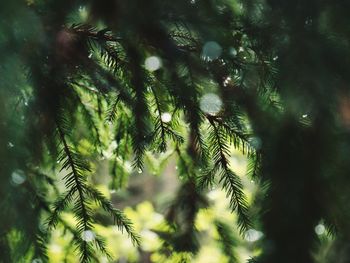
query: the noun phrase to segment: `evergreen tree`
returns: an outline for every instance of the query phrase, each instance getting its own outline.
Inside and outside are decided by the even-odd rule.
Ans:
[[[168,231],[156,233],[164,240],[164,253],[181,253],[181,262],[189,261],[186,253],[195,254],[200,246],[195,221],[199,209],[210,206],[205,194],[211,187],[220,186],[227,193],[232,211],[237,217],[237,222],[228,225],[218,219],[215,224],[222,249],[231,262],[237,262],[235,230],[244,235],[254,226],[264,232],[260,254],[250,262],[278,262],[303,263],[316,262],[318,238],[314,229],[322,221],[335,240],[325,262],[348,262],[350,257],[349,240],[349,163],[350,143],[349,139],[350,115],[349,74],[350,64],[348,3],[344,1],[232,0],[181,0],[177,1],[151,0],[74,0],[50,1],[34,0],[0,1],[0,122],[0,212],[0,262],[48,262],[46,246],[53,228],[60,226],[70,233],[81,262],[98,262],[95,250],[108,255],[104,239],[94,233],[95,205],[110,216],[120,231],[126,232],[135,246],[140,246],[139,234],[135,231],[130,220],[96,188],[91,178],[95,172],[93,164],[114,141],[116,145],[111,160],[111,188],[123,188],[129,174],[121,168],[126,161],[132,160],[133,169],[143,171],[146,152],[163,153],[170,149],[178,162],[177,172],[182,184],[166,216]],[[235,173],[230,160],[232,146],[245,154],[249,160],[248,177],[260,182],[261,190],[250,207],[240,177]],[[74,213],[76,226],[69,226],[62,215],[65,210]],[[65,188],[60,190],[59,181],[62,174]],[[332,255],[341,250],[341,258]]]

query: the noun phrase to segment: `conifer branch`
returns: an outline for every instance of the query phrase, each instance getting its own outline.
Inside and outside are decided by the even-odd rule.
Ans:
[[[248,214],[248,205],[244,194],[242,189],[243,187],[240,179],[229,167],[229,163],[228,159],[229,153],[229,148],[225,141],[227,141],[226,135],[224,131],[215,123],[213,119],[208,118],[211,128],[208,139],[209,141],[210,152],[213,154],[212,157],[214,162],[212,170],[206,175],[201,177],[201,186],[211,184],[214,180],[216,173],[219,173],[220,178],[218,183],[221,183],[227,194],[230,198],[230,206],[233,210],[237,212],[238,218],[238,225],[241,232],[248,230],[251,224]]]
[[[114,42],[118,42],[122,40],[122,38],[113,36],[108,28],[103,29],[98,31],[96,28],[90,25],[84,24],[73,24],[71,27],[76,33],[89,38],[99,41]]]
[[[130,43],[126,52],[130,59],[129,69],[131,73],[131,77],[130,82],[134,91],[134,104],[132,109],[134,116],[134,124],[132,136],[132,145],[134,150],[135,156],[133,165],[139,169],[143,169],[144,162],[143,157],[146,150],[146,147],[149,143],[150,136],[149,129],[149,108],[146,99],[146,92],[145,87],[146,75],[145,71],[141,67],[141,56],[139,52],[135,46]]]
[[[156,111],[157,115],[155,123],[154,122],[155,127],[153,137],[153,141],[157,142],[158,138],[159,142],[157,147],[159,152],[163,152],[166,151],[167,145],[166,141],[167,137],[169,137],[177,144],[182,144],[184,141],[183,137],[172,129],[171,124],[165,123],[162,119],[162,115],[163,113],[162,108],[162,104],[153,86],[151,86],[151,90],[153,95],[154,101],[154,103],[156,107]]]
[[[206,207],[208,203],[205,197],[196,189],[195,179],[188,176],[188,180],[183,184],[182,184],[174,201],[170,208],[166,218],[173,231],[169,234],[162,235],[166,242],[171,245],[176,252],[190,252],[195,253],[199,250],[198,233],[195,224],[197,214],[200,208]]]
[[[261,158],[261,154],[259,151],[254,154],[253,154],[248,157],[247,174],[250,178],[257,178],[259,173]]]
[[[80,252],[80,258],[81,262],[90,262],[93,257],[93,249],[90,243],[81,236],[87,231],[91,231],[93,222],[89,204],[89,199],[97,202],[99,206],[113,217],[114,221],[120,230],[125,230],[135,245],[139,245],[140,243],[139,236],[134,233],[130,220],[126,218],[122,212],[112,206],[111,202],[104,197],[99,191],[88,185],[84,177],[83,172],[90,172],[89,165],[76,153],[69,146],[65,136],[64,128],[57,121],[57,131],[63,147],[59,161],[62,162],[62,166],[61,170],[65,169],[69,171],[65,177],[65,184],[68,190],[67,193],[57,200],[54,205],[54,210],[48,222],[50,227],[54,227],[58,222],[60,220],[59,215],[69,204],[75,201],[73,209],[74,214],[77,221],[77,231],[75,235],[74,241],[78,247]],[[93,240],[94,243],[99,250],[108,256],[109,255],[105,247],[105,243],[101,237],[94,235]],[[61,117],[61,121],[65,123],[64,117]],[[62,125],[66,126],[67,124]]]
[[[235,126],[230,120],[225,117],[212,116],[208,115],[206,117],[209,121],[215,122],[221,128],[223,128],[228,138],[230,143],[233,143],[234,147],[240,149],[244,155],[247,152],[248,156],[253,153],[255,149],[251,146],[251,142],[249,140],[250,135],[245,133],[244,134],[243,127],[235,127]]]
[[[231,227],[225,223],[217,219],[214,223],[218,232],[219,236],[219,241],[222,249],[224,253],[227,257],[229,263],[235,263],[239,262],[235,253],[234,252],[233,248],[237,246],[237,242],[232,231]]]
[[[76,98],[79,103],[80,108],[84,123],[87,125],[88,131],[91,135],[92,139],[93,138],[95,146],[96,149],[100,148],[101,150],[102,146],[102,143],[100,133],[96,123],[93,115],[87,107],[82,100],[81,96],[78,95],[80,94],[75,93]]]
[[[74,206],[73,210],[78,221],[77,223],[77,227],[79,234],[83,234],[85,230],[86,231],[92,229],[92,220],[87,202],[85,199],[84,193],[86,190],[86,184],[82,174],[83,171],[90,171],[89,167],[84,161],[80,160],[79,156],[72,151],[68,145],[66,140],[64,131],[57,121],[57,129],[59,137],[63,146],[63,150],[60,159],[63,162],[61,170],[66,169],[71,169],[64,178],[66,186],[70,190],[61,203],[58,211],[62,209],[63,206],[68,204],[68,202],[72,200],[74,194],[77,193],[78,196]],[[76,240],[78,246],[80,250],[81,254],[80,256],[81,262],[89,262],[92,256],[92,250],[89,244],[84,240]]]
[[[113,98],[113,102],[109,105],[109,107],[107,111],[106,117],[106,121],[111,123],[114,122],[115,119],[117,114],[117,108],[118,104],[120,101],[120,97],[118,96],[115,98]]]
[[[113,207],[112,203],[104,197],[104,195],[97,190],[93,188],[89,185],[87,188],[87,194],[96,202],[107,212],[112,216],[114,222],[121,231],[125,231],[129,236],[134,245],[139,246],[140,244],[140,237],[135,233],[131,222],[123,213],[123,212]]]
[[[159,99],[158,98],[157,94],[156,94],[153,86],[151,86],[151,88],[155,103],[156,107],[157,115],[157,120],[155,124],[155,129],[154,133],[155,133],[154,137],[156,138],[157,133],[160,140],[160,142],[158,146],[158,150],[161,152],[167,151],[166,150],[166,140],[165,135],[166,137],[165,125],[162,120],[161,118],[162,114],[162,111]]]

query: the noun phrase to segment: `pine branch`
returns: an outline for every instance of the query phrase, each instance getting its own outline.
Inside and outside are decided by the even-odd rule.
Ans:
[[[176,252],[190,252],[195,253],[199,250],[198,232],[195,225],[196,216],[200,208],[207,207],[208,203],[205,197],[196,189],[196,185],[193,179],[190,177],[180,188],[175,199],[168,212],[166,218],[170,227],[171,227],[172,231],[171,233],[161,234],[168,245],[169,244]]]
[[[177,154],[179,159],[178,164],[179,162],[178,173],[179,175],[184,177],[188,180],[195,178],[195,174],[194,173],[193,168],[185,159],[178,145],[175,147],[175,151]]]
[[[167,148],[167,144],[166,141],[167,137],[169,137],[177,144],[182,144],[184,141],[183,137],[179,134],[172,130],[170,124],[163,122],[162,117],[163,112],[162,109],[162,104],[153,86],[151,86],[151,90],[153,95],[154,101],[156,108],[157,115],[155,123],[155,127],[153,137],[153,141],[155,141],[159,140],[159,142],[157,148],[159,152],[165,152]]]
[[[209,118],[209,122],[211,127],[208,140],[209,140],[209,147],[214,163],[213,170],[206,176],[200,180],[202,185],[207,185],[212,183],[217,172],[220,176],[219,183],[222,183],[223,187],[230,198],[230,206],[233,210],[237,212],[238,218],[238,225],[241,232],[248,230],[251,224],[248,214],[248,205],[244,194],[242,189],[243,187],[240,179],[234,172],[229,169],[229,163],[228,159],[229,153],[229,147],[226,143],[227,139],[226,134],[219,126],[217,126],[213,119]]]
[[[109,105],[109,107],[107,111],[106,118],[105,118],[107,122],[112,123],[113,123],[116,117],[117,113],[117,108],[118,104],[120,101],[120,97],[118,96],[115,98],[113,98],[113,102]]]
[[[97,30],[96,28],[90,25],[84,24],[73,24],[71,27],[77,34],[99,41],[113,42],[117,42],[122,40],[122,38],[113,36],[108,28],[103,29],[98,31]]]
[[[234,248],[237,246],[237,242],[232,232],[232,228],[228,225],[222,221],[216,220],[214,224],[215,224],[217,230],[219,235],[219,241],[222,249],[224,253],[228,258],[228,262],[231,263],[237,263],[238,261],[237,257],[234,252]]]
[[[54,227],[57,223],[62,221],[59,215],[69,204],[74,203],[73,210],[74,217],[77,219],[76,228],[76,232],[74,229],[74,242],[77,246],[80,252],[80,262],[91,262],[91,260],[95,258],[93,248],[90,242],[93,241],[96,246],[96,248],[109,257],[109,254],[105,248],[105,243],[102,238],[96,235],[93,236],[92,240],[86,240],[83,236],[89,231],[93,230],[93,220],[89,202],[89,197],[93,196],[92,200],[100,200],[99,204],[105,209],[109,208],[105,199],[101,199],[102,195],[98,195],[98,192],[88,185],[84,176],[83,173],[90,172],[89,164],[77,153],[74,152],[68,144],[66,137],[64,128],[68,127],[67,121],[61,114],[60,119],[61,120],[56,122],[57,126],[57,131],[63,148],[59,157],[59,160],[62,164],[61,170],[67,170],[68,172],[64,177],[67,190],[66,194],[62,195],[54,204],[54,210],[48,220],[48,224],[50,228]],[[128,230],[130,231],[131,227],[129,226]]]
[[[161,118],[162,114],[162,111],[159,99],[155,91],[153,86],[151,86],[152,93],[154,98],[155,106],[156,104],[157,118],[155,125],[154,138],[157,138],[157,136],[160,140],[160,142],[158,146],[158,150],[161,152],[165,152],[167,147],[166,140],[166,136],[165,125],[162,120]]]
[[[60,204],[62,206],[54,209],[59,211],[62,209],[63,205],[67,205],[68,201],[72,201],[73,194],[77,193],[78,197],[75,202],[73,210],[76,218],[78,219],[77,226],[78,231],[81,235],[85,231],[92,229],[92,223],[91,212],[85,199],[84,193],[86,188],[85,178],[83,177],[82,172],[90,171],[88,164],[79,158],[80,156],[73,152],[71,148],[69,147],[65,137],[65,133],[59,123],[57,121],[57,129],[60,140],[63,145],[63,149],[61,157],[59,159],[63,162],[61,170],[65,169],[66,170],[71,169],[64,178],[66,186],[70,190]],[[81,240],[78,242],[78,246],[81,253],[80,258],[82,262],[89,262],[92,256],[92,250],[89,244],[85,240]]]
[[[133,165],[139,169],[143,169],[144,162],[143,161],[143,157],[150,140],[149,125],[149,108],[146,99],[146,94],[145,83],[147,79],[145,71],[141,67],[142,62],[141,59],[141,55],[138,49],[133,44],[129,43],[128,47],[126,48],[126,52],[130,59],[130,63],[129,68],[131,73],[131,77],[130,82],[135,94],[134,99],[134,104],[132,109],[134,116],[134,120],[132,138],[132,144],[134,151],[135,157]]]
[[[178,145],[180,145],[184,143],[184,138],[177,132],[173,130],[171,126],[167,124],[168,125],[164,125],[164,129],[168,136]]]
[[[54,202],[53,207],[54,209],[51,215],[47,221],[49,228],[54,228],[57,224],[59,220],[59,216],[62,211],[73,201],[73,198],[76,192],[76,188],[74,187],[72,187],[72,188]]]
[[[129,80],[129,75],[126,76],[122,73],[121,76],[114,74],[108,71],[100,65],[96,64],[94,71],[88,72],[90,73],[90,77],[97,88],[100,86],[102,86],[104,90],[111,91],[115,91],[118,97],[124,104],[124,105],[130,109],[132,109],[135,103],[134,91],[131,90]]]
[[[115,121],[116,126],[114,130],[115,131],[114,138],[117,145],[113,153],[114,154],[113,163],[111,169],[112,182],[111,183],[112,187],[119,188],[124,184],[130,173],[125,169],[125,164],[126,160],[130,157],[130,153],[131,137],[132,131],[130,131],[131,126],[132,127],[130,114],[125,111],[125,109],[121,108],[118,117]]]
[[[101,46],[100,55],[101,57],[109,68],[111,68],[113,73],[117,73],[118,69],[125,70],[128,64],[128,62],[122,59],[119,55],[118,51],[115,46],[112,46],[106,43],[99,43]]]
[[[169,34],[169,38],[173,40],[174,40],[178,49],[188,52],[198,52],[200,49],[200,42],[189,33],[181,31],[174,31]]]
[[[215,166],[211,167],[206,167],[200,175],[198,181],[198,187],[201,189],[211,189],[215,186],[216,182],[215,181],[215,177],[219,170],[220,170],[219,166]]]
[[[82,240],[82,235],[74,228],[69,224],[61,217],[59,217],[59,223],[64,227],[64,231],[69,231],[72,235],[73,236],[72,243],[75,243],[79,248],[80,243],[84,242],[83,238]],[[93,260],[97,263],[99,259],[95,253],[91,253],[90,256],[91,257],[87,259],[89,260]],[[108,251],[105,250],[105,248],[101,248],[103,249],[99,251],[102,251],[108,257],[110,256],[108,252]],[[98,250],[99,248],[94,238],[94,242],[97,248]],[[68,253],[69,253],[69,249],[65,252]],[[98,238],[100,237],[96,236],[97,239],[100,239]],[[104,241],[102,240],[101,240],[102,242]],[[71,246],[68,247],[71,248]]]
[[[171,83],[164,83],[163,85],[169,87],[169,91],[170,95],[174,98],[175,110],[179,109],[183,110],[187,122],[190,128],[189,137],[188,152],[193,158],[194,162],[201,162],[202,164],[206,164],[208,155],[206,146],[201,134],[200,127],[203,120],[203,116],[199,108],[198,92],[197,87],[194,82],[190,66],[186,66],[186,70],[190,73],[187,79],[182,77],[178,76],[177,72],[171,70],[170,77]],[[188,61],[184,61],[189,65]]]
[[[48,262],[49,260],[47,252],[47,245],[48,241],[47,238],[47,234],[45,233],[40,232],[40,233],[36,235],[35,250],[34,258],[38,258],[43,262]]]
[[[100,133],[96,123],[95,122],[94,117],[90,110],[87,107],[82,100],[81,96],[78,93],[74,92],[76,94],[74,94],[79,104],[84,123],[87,125],[88,131],[91,135],[91,138],[93,138],[96,149],[100,148],[101,150],[102,146],[102,143]]]
[[[104,197],[104,195],[97,190],[89,186],[87,189],[86,193],[96,202],[107,212],[111,215],[114,221],[114,222],[121,231],[126,231],[127,235],[128,234],[132,241],[134,245],[139,246],[140,244],[140,237],[135,233],[131,222],[123,213],[123,212],[113,207],[112,203]]]
[[[221,171],[221,177],[219,182],[222,183],[223,187],[226,191],[229,198],[230,196],[230,206],[232,210],[236,212],[238,216],[237,221],[241,233],[242,233],[248,230],[251,226],[251,222],[248,213],[248,206],[245,195],[242,189],[243,187],[240,178],[228,168]]]
[[[90,49],[94,49],[92,42],[100,48],[100,55],[108,67],[115,73],[120,69],[125,69],[129,63],[125,60],[121,56],[122,51],[120,43],[118,43],[122,41],[122,38],[114,36],[109,29],[96,30],[98,29],[89,25],[81,24],[76,25],[72,25],[71,29],[77,34],[86,39],[89,44]]]
[[[34,253],[33,258],[38,258],[44,262],[48,261],[47,249],[47,245],[50,233],[44,230],[40,229],[40,225],[37,229],[37,234],[35,235],[35,239],[33,243],[34,245]],[[47,190],[44,186],[43,190],[36,186],[34,180],[30,179],[25,185],[27,189],[30,193],[34,201],[35,209],[47,212],[50,212],[49,204],[45,199],[41,191]],[[52,186],[52,178],[49,177],[36,171],[31,171],[43,179],[47,181]]]
[[[251,155],[248,157],[247,174],[250,178],[257,178],[259,173],[260,168],[261,156],[260,157],[261,153],[260,152],[256,152],[256,153]]]
[[[228,137],[230,143],[233,143],[234,147],[241,150],[243,154],[247,153],[249,157],[249,155],[254,153],[255,149],[251,144],[251,141],[248,139],[252,136],[249,134],[244,132],[244,128],[239,123],[237,128],[237,120],[231,120],[231,119],[224,116],[222,117],[216,116],[206,115],[206,117],[209,121],[210,122],[214,122],[221,128],[226,132],[226,137]]]

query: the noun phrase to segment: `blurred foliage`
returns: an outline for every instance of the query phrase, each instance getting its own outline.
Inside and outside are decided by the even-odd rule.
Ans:
[[[348,10],[350,5],[347,1],[231,0],[129,0],[12,0],[0,2],[0,223],[0,262],[7,262],[244,262],[275,263],[346,262],[350,260],[349,200],[350,104],[349,86],[350,51]]]
[[[137,205],[134,209],[130,207],[125,208],[124,212],[134,224],[135,230],[141,235],[141,247],[137,250],[128,239],[113,226],[106,227],[101,225],[96,225],[95,229],[98,234],[105,238],[107,245],[107,249],[112,252],[112,257],[127,262],[139,262],[142,257],[144,262],[179,262],[183,260],[186,262],[239,262],[253,255],[257,255],[259,251],[251,239],[239,237],[238,233],[234,231],[232,233],[231,225],[235,220],[234,215],[229,212],[229,203],[223,192],[217,189],[207,193],[211,203],[211,208],[206,209],[202,209],[198,212],[195,225],[201,238],[202,246],[196,255],[183,253],[168,253],[164,248],[164,240],[157,234],[169,231],[169,227],[163,215],[155,211],[153,206],[150,202],[145,201]],[[48,246],[49,258],[50,262],[63,262],[65,259],[68,262],[74,262],[74,257],[69,249],[70,241],[66,233],[64,235],[64,229],[56,229],[53,234],[51,242]],[[222,235],[231,235],[230,237],[234,243],[229,246],[227,251],[224,252],[223,244],[227,244]],[[74,227],[74,220],[68,213],[63,217]],[[98,257],[98,262],[108,262],[106,257],[101,253]]]

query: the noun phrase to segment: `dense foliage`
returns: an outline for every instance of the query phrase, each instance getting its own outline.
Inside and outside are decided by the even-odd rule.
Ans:
[[[108,180],[102,183],[118,192],[127,187],[129,176],[135,171],[137,176],[147,170],[160,175],[163,164],[175,160],[180,186],[175,197],[164,216],[163,227],[153,231],[162,241],[158,257],[160,263],[173,256],[173,262],[191,262],[201,247],[201,234],[196,223],[199,213],[213,206],[206,193],[219,186],[226,193],[234,218],[225,221],[216,213],[212,218],[218,243],[229,262],[239,262],[236,250],[239,235],[264,235],[251,262],[346,262],[350,259],[349,238],[349,194],[350,112],[349,77],[350,61],[348,3],[344,1],[232,0],[182,0],[176,1],[154,0],[63,0],[59,1],[27,0],[0,1],[0,156],[1,160],[0,171],[0,254],[1,262],[50,262],[47,246],[55,229],[61,229],[71,237],[74,247],[66,246],[67,254],[76,255],[71,262],[100,262],[99,255],[103,254],[111,260],[119,260],[108,251],[106,240],[96,232],[96,228],[113,224],[128,237],[136,248],[142,245],[140,235],[129,218],[96,186],[101,183],[98,170],[101,160],[108,163]],[[248,160],[247,174],[238,176],[231,158],[233,150],[243,153]],[[319,235],[325,226],[329,232],[327,253],[321,254]],[[248,178],[258,185],[253,197],[248,197],[243,182]],[[132,261],[150,262],[140,256]],[[73,217],[68,222],[66,212]]]

